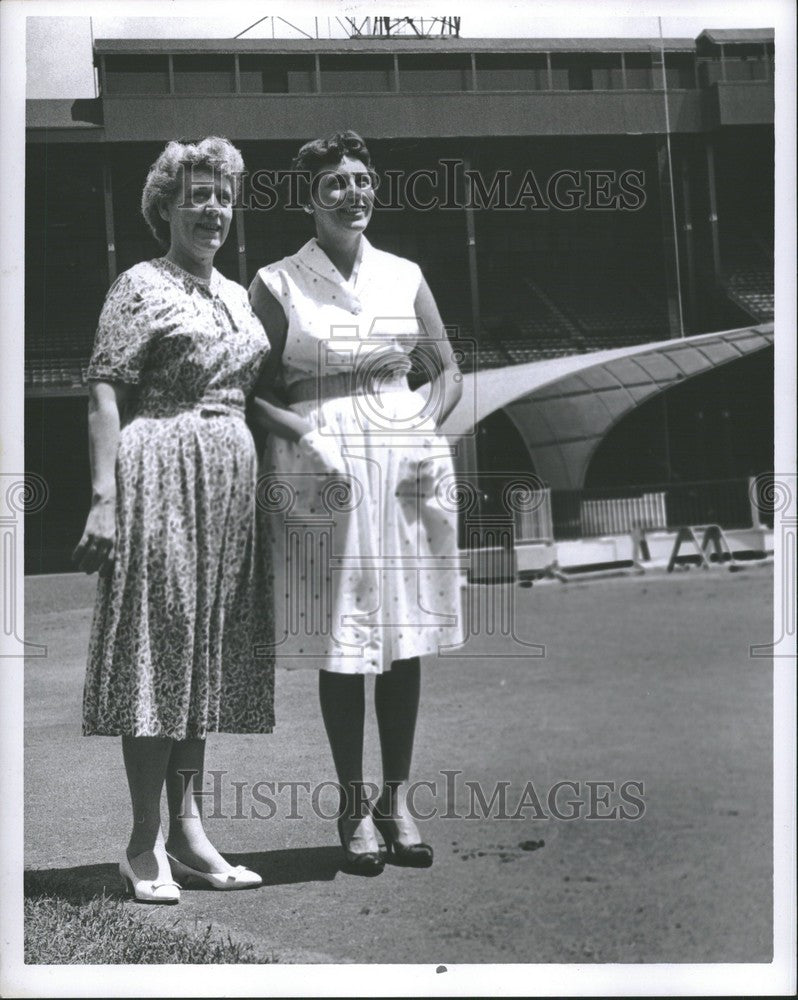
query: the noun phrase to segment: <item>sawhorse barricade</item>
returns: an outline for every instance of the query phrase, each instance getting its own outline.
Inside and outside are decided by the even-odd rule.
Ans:
[[[632,563],[636,571],[640,573],[645,573],[645,567],[642,563],[651,561],[651,556],[644,526],[637,524],[633,528],[631,533],[632,551]]]
[[[718,524],[683,526],[679,528],[667,568],[669,574],[675,568],[681,547],[686,542],[692,543],[700,560],[700,564],[703,569],[710,569],[712,564],[707,554],[707,549],[711,545],[718,564],[727,562],[731,571],[741,568],[739,564],[735,559],[730,545],[722,528]],[[699,544],[697,532],[703,532],[703,537]]]

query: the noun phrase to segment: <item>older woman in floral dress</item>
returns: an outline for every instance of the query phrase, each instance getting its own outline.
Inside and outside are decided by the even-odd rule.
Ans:
[[[268,733],[273,726],[273,659],[263,653],[271,638],[269,603],[255,522],[256,452],[244,415],[245,405],[270,346],[242,288],[213,269],[214,257],[228,235],[242,159],[228,141],[211,136],[193,146],[170,142],[150,170],[143,192],[142,211],[157,240],[168,249],[163,257],[138,264],[120,275],[106,295],[88,374],[90,385],[89,426],[93,503],[74,559],[85,572],[100,571],[84,696],[84,734],[120,736],[133,810],[133,829],[119,872],[139,901],[177,903],[180,884],[192,880],[219,890],[259,886],[259,875],[228,863],[207,838],[200,818],[205,739],[210,732]],[[165,783],[170,817],[167,841],[161,831],[160,798]]]

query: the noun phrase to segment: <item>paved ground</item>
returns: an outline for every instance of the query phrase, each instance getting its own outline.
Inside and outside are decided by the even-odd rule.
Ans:
[[[416,777],[438,781],[437,793],[419,792],[419,806],[436,806],[440,815],[424,824],[423,833],[436,847],[435,865],[425,872],[388,867],[378,879],[362,879],[340,873],[334,823],[314,816],[307,791],[297,790],[297,819],[291,819],[290,790],[272,795],[276,808],[273,818],[252,818],[250,808],[270,812],[250,794],[256,781],[319,783],[333,775],[318,709],[315,672],[278,670],[278,728],[272,736],[220,736],[209,740],[209,766],[220,771],[221,818],[208,820],[210,835],[234,862],[243,861],[262,873],[266,886],[248,893],[185,892],[179,908],[147,911],[147,919],[215,926],[267,948],[279,961],[417,963],[514,962],[768,962],[771,936],[771,665],[748,656],[748,645],[770,639],[771,593],[768,571],[755,567],[736,575],[723,570],[520,588],[480,588],[471,592],[516,602],[516,636],[546,645],[546,658],[510,657],[522,648],[510,638],[485,635],[474,641],[473,653],[430,664],[426,671],[415,767]],[[79,575],[27,580],[27,635],[50,648],[47,658],[29,660],[26,677],[26,866],[50,877],[53,887],[80,884],[93,891],[117,893],[115,867],[126,840],[129,808],[118,740],[79,736],[82,677],[94,583]],[[637,820],[590,819],[590,782],[614,782],[616,791],[594,813],[622,806],[617,789],[625,781],[643,782],[645,811]],[[468,781],[480,782],[488,797],[497,781],[506,781],[507,814],[517,811],[525,787],[531,781],[540,809],[528,789],[521,819],[469,817]],[[579,787],[562,787],[554,805],[562,814],[582,810],[572,821],[553,817],[547,797],[554,783],[568,780]],[[368,731],[370,776],[379,778],[373,717]],[[448,797],[442,770],[462,771]],[[244,783],[239,819],[233,781]]]

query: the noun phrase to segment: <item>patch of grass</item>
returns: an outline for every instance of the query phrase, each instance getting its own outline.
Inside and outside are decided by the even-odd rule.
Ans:
[[[274,958],[259,954],[252,944],[234,941],[230,935],[221,936],[209,924],[204,931],[182,928],[176,919],[166,924],[162,919],[148,920],[154,909],[103,895],[84,898],[75,893],[58,894],[26,881],[24,962],[31,964],[261,964],[273,962]]]

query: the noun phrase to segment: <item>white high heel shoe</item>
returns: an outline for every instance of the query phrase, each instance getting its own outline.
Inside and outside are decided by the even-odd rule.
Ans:
[[[134,871],[126,855],[119,865],[119,872],[125,884],[128,894],[134,896],[138,901],[153,904],[177,904],[180,899],[180,886],[175,882],[170,880],[161,882],[139,878]]]
[[[255,888],[262,885],[261,877],[241,864],[227,872],[218,873],[204,872],[189,867],[171,855],[166,853],[174,876],[182,880],[195,879],[201,880],[215,890],[226,891]]]

